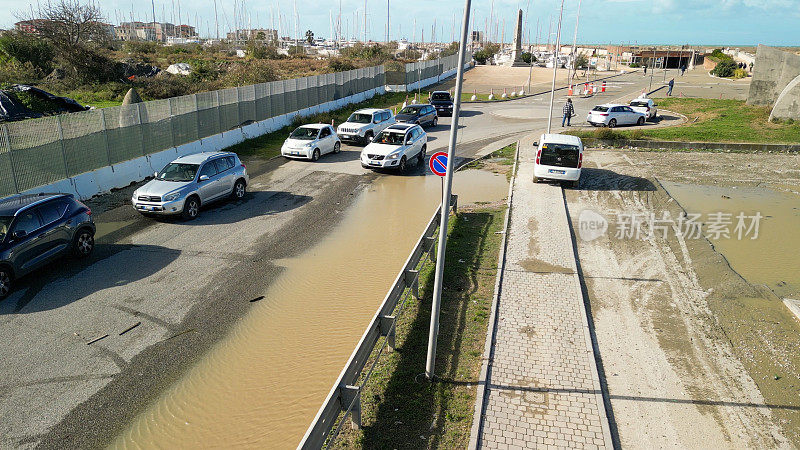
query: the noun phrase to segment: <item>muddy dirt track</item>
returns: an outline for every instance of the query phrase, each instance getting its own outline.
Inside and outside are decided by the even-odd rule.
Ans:
[[[611,430],[623,448],[766,448],[796,446],[800,443],[800,354],[800,326],[775,294],[775,289],[744,279],[706,238],[691,239],[672,230],[651,236],[645,226],[639,239],[615,236],[616,214],[661,214],[665,210],[675,219],[685,211],[663,186],[675,183],[744,189],[762,189],[797,197],[800,187],[800,156],[775,154],[672,153],[621,151],[589,151],[580,189],[564,191],[575,236],[582,278],[589,300],[601,362],[601,378],[606,382],[613,413]],[[579,238],[581,211],[594,211],[609,221],[607,234],[590,241]],[[798,247],[800,229],[782,237],[788,246]],[[784,260],[782,264],[797,267],[797,261]],[[719,195],[721,205],[731,197]]]

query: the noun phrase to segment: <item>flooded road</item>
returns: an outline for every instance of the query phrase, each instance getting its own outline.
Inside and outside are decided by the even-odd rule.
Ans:
[[[794,298],[800,294],[800,246],[800,195],[757,187],[724,187],[666,182],[662,182],[663,186],[684,208],[688,213],[700,213],[707,226],[710,214],[719,212],[732,214],[732,222],[729,227],[731,232],[730,238],[712,239],[713,246],[729,261],[731,267],[751,283],[765,285],[781,298]],[[760,213],[764,217],[760,220],[757,239],[751,239],[753,233],[740,239],[732,233],[737,223],[736,216],[740,213],[750,216]]]
[[[362,191],[339,225],[317,245],[297,258],[273,262],[286,268],[284,272],[229,334],[129,426],[111,446],[115,448],[166,448],[231,447],[292,448],[296,446],[408,255],[439,202],[441,185],[437,176],[382,176]],[[460,204],[499,201],[506,197],[508,184],[505,176],[477,170],[469,170],[456,174],[454,186]]]

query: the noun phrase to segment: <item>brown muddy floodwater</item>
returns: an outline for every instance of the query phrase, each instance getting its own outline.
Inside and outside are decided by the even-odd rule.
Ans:
[[[720,212],[733,214],[730,238],[710,239],[714,246],[728,261],[732,268],[749,282],[766,286],[781,298],[797,298],[800,293],[800,220],[800,196],[787,192],[782,192],[760,187],[722,187],[675,183],[661,181],[668,193],[688,212],[701,214],[703,223],[707,226],[709,214]],[[737,223],[736,216],[743,212],[747,217],[760,213],[763,217],[760,221],[757,239],[749,239],[752,234],[739,240],[733,232]]]
[[[382,176],[360,194],[341,222],[321,241],[299,257],[276,262],[286,269],[248,314],[180,380],[166,391],[117,438],[112,448],[219,448],[224,447],[295,448],[310,423],[438,204],[441,186],[439,178],[434,176]],[[507,196],[508,184],[505,176],[477,170],[456,173],[453,192],[459,194],[459,204],[500,201]]]

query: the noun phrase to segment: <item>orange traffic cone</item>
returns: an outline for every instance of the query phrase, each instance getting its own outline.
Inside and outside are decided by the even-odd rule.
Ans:
[[[601,92],[606,92],[606,83],[604,80],[602,84]]]
[[[573,86],[571,83],[569,86],[568,92],[568,96],[573,96]]]

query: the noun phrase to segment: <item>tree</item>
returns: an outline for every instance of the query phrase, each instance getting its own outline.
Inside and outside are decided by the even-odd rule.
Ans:
[[[313,44],[314,40],[314,34],[311,30],[307,30],[305,34],[306,38],[306,40],[309,44]]]
[[[582,54],[578,54],[574,60],[573,61],[573,70],[575,70],[588,67],[589,62],[586,56]]]

